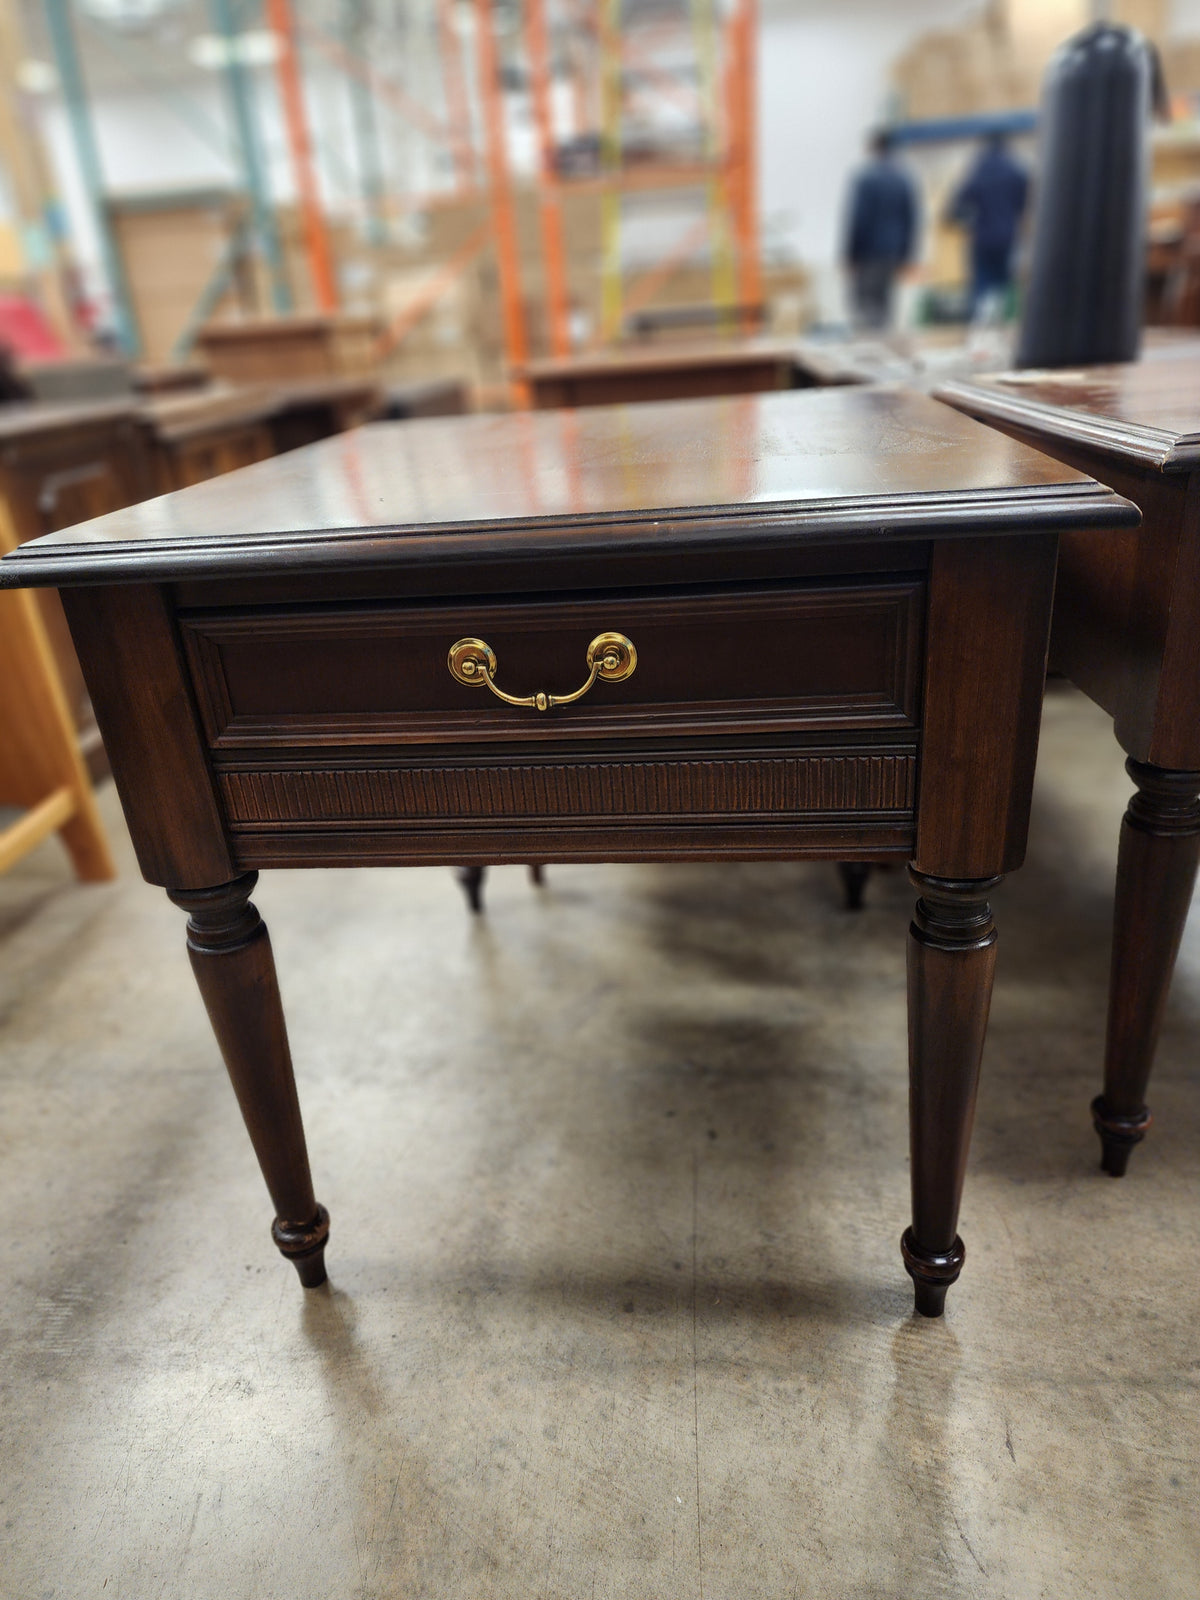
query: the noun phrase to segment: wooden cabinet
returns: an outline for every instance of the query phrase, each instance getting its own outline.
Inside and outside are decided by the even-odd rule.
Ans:
[[[261,386],[253,389],[214,388],[145,400],[141,413],[155,470],[156,492],[164,493],[197,483],[269,457],[275,449],[270,420],[278,404],[273,392]]]
[[[210,323],[198,334],[197,348],[215,377],[238,383],[256,383],[363,374],[372,370],[382,325],[376,316],[314,313],[251,318]]]

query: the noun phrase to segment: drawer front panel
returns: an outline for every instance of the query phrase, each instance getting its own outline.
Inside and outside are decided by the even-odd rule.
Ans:
[[[797,752],[743,752],[699,757],[671,756],[547,762],[483,759],[460,765],[416,762],[382,766],[284,766],[267,769],[225,768],[218,776],[232,831],[322,827],[405,830],[473,823],[548,825],[567,821],[582,824],[613,819],[720,820],[742,826],[757,822],[844,818],[902,821],[911,817],[914,800],[916,749],[913,745]]]
[[[209,741],[216,750],[543,740],[774,730],[915,727],[917,716],[923,586],[916,578],[886,583],[811,584],[802,588],[540,603],[306,608],[302,610],[183,615],[181,625]],[[586,646],[606,630],[626,634],[638,650],[637,671],[623,682],[596,682],[583,700],[545,712],[508,707],[487,689],[456,682],[447,668],[447,650],[461,637],[483,638],[496,653],[496,684],[511,694],[569,694],[587,678]]]

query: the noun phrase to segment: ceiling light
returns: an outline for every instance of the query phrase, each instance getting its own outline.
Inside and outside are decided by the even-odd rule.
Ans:
[[[58,87],[58,76],[56,70],[50,63],[34,58],[27,58],[19,63],[16,73],[16,84],[21,91],[31,95],[43,95],[53,93]]]
[[[271,66],[279,59],[280,43],[278,36],[268,29],[246,31],[229,38],[223,35],[207,34],[196,36],[188,43],[187,54],[193,64],[205,70],[220,70],[226,68],[233,62],[249,67]]]

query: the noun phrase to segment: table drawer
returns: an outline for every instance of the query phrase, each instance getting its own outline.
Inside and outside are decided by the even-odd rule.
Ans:
[[[918,716],[923,584],[916,576],[898,581],[818,584],[797,587],[545,602],[327,607],[182,615],[181,626],[208,739],[215,750],[546,742],[568,745],[580,739],[916,727]],[[508,705],[483,684],[457,681],[447,666],[450,647],[465,636],[485,641],[495,654],[495,686],[517,696],[571,694],[588,678],[587,649],[596,635],[624,634],[636,649],[636,668],[620,682],[597,678],[583,698],[543,710]]]

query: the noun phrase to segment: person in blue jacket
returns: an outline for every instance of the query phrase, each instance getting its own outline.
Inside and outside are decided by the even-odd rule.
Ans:
[[[1011,285],[1016,244],[1028,198],[1029,180],[1024,168],[1009,154],[1003,134],[990,137],[951,202],[949,218],[965,227],[970,235],[971,278],[970,293],[971,316],[978,317],[988,296],[997,297],[1006,295]]]
[[[895,278],[914,256],[920,212],[914,182],[895,159],[891,140],[886,132],[877,132],[871,138],[871,158],[854,177],[849,198],[844,257],[850,274],[854,319],[859,328],[885,329],[891,322]]]

